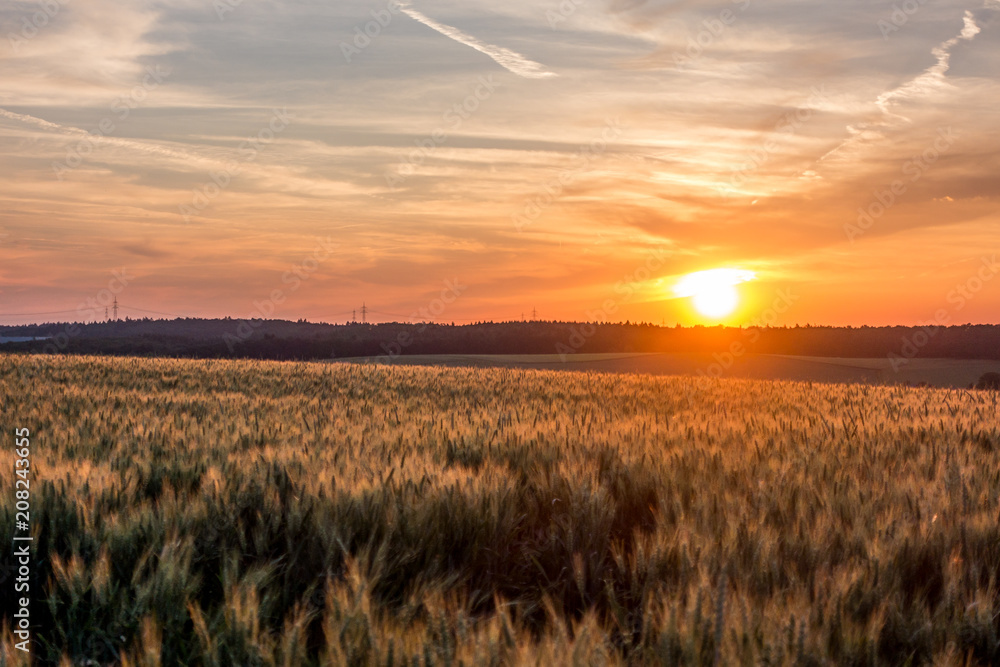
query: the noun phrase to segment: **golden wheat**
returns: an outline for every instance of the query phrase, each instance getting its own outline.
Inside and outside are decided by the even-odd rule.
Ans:
[[[36,657],[47,663],[155,665],[444,664],[998,664],[1000,660],[1000,430],[996,392],[481,369],[454,369],[310,363],[0,356],[3,434],[24,426],[32,430],[32,517],[34,542]],[[1,643],[8,664],[27,664],[14,644],[6,605]],[[1,524],[13,532],[13,482],[3,476]],[[9,539],[0,549],[9,563]]]

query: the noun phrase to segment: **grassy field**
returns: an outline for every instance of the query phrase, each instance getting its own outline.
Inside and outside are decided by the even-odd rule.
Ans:
[[[31,495],[34,656],[41,664],[92,665],[598,665],[602,664],[851,665],[988,665],[1000,663],[1000,429],[997,393],[731,379],[717,380],[500,368],[434,368],[342,364],[0,356],[0,420],[9,451],[15,427],[32,429]],[[10,631],[11,605],[4,602],[0,640],[5,664],[27,664]],[[14,533],[13,476],[0,476],[0,520],[5,536]],[[2,563],[11,563],[11,540],[0,540]]]
[[[887,358],[856,358],[816,357],[746,353],[738,357],[693,353],[597,353],[593,354],[507,355],[404,355],[393,358],[391,362],[396,365],[425,365],[455,367],[486,367],[660,375],[678,375],[834,383],[925,385],[944,388],[966,388],[975,383],[984,373],[1000,371],[1000,362],[991,360],[929,359],[916,358],[894,363]],[[342,359],[349,363],[387,363],[389,357]]]

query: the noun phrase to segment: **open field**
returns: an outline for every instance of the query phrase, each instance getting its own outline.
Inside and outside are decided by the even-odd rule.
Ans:
[[[835,383],[851,383],[887,385],[924,383],[933,387],[966,388],[975,383],[983,373],[1000,371],[1000,362],[993,360],[933,359],[910,359],[894,367],[888,358],[850,358],[757,354],[745,354],[740,356],[685,353],[610,353],[606,354],[534,355],[406,355],[394,357],[392,363],[400,365],[416,365],[521,368],[657,375],[680,375]],[[353,363],[373,360],[385,364],[388,356],[341,360]]]
[[[1000,431],[997,392],[550,371],[527,369],[0,355],[0,425],[9,451],[15,427],[31,429],[32,617],[35,657],[47,664],[202,665],[427,665],[468,664],[987,665],[1000,663]],[[0,522],[5,536],[14,533],[13,480],[0,476]],[[10,631],[11,612],[5,603],[0,644],[7,664],[27,664]],[[0,540],[2,563],[12,563],[11,540]]]

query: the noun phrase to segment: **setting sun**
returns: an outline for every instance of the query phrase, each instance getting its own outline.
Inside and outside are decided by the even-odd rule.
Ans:
[[[691,297],[694,308],[701,314],[708,318],[719,319],[731,314],[739,304],[739,294],[735,286],[740,283],[756,279],[754,272],[736,269],[721,268],[692,273],[682,278],[673,288],[678,297]]]

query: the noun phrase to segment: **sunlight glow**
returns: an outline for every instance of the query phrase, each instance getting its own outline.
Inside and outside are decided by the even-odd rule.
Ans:
[[[721,268],[692,273],[685,276],[674,285],[674,292],[679,297],[691,297],[695,309],[704,316],[715,319],[720,319],[732,313],[739,304],[739,295],[735,285],[756,279],[756,274],[751,271],[737,269]]]

